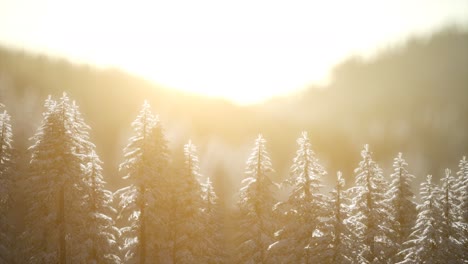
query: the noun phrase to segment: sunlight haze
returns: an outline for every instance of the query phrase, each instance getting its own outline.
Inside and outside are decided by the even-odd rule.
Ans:
[[[400,43],[409,35],[428,33],[447,24],[468,25],[468,1],[256,1],[122,1],[0,0],[0,44],[68,58],[78,62],[95,64],[106,67],[118,67],[165,86],[208,96],[225,98],[240,104],[250,104],[300,89],[314,83],[326,83],[331,68],[345,58],[354,54],[370,56],[375,52]]]

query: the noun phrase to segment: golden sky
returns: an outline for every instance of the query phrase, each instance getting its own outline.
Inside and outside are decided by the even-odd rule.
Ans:
[[[66,0],[0,0],[0,44],[66,57],[76,61],[121,68],[166,86],[210,96],[222,97],[241,104],[253,103],[303,88],[312,83],[325,83],[332,66],[351,54],[371,55],[377,51],[399,43],[411,34],[425,34],[448,24],[468,25],[468,0],[436,1],[432,0],[354,1],[275,1],[239,0],[233,1],[211,0],[126,1]]]

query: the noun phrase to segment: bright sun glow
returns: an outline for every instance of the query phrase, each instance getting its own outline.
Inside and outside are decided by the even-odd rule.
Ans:
[[[464,1],[451,1],[449,6],[442,1],[421,2],[391,1],[383,3],[376,1],[324,1],[320,2],[310,1],[254,1],[122,1],[0,0],[0,42],[68,57],[81,61],[107,66],[116,66],[137,74],[165,86],[210,96],[223,97],[242,104],[257,102],[273,96],[287,93],[314,83],[326,81],[328,72],[333,65],[352,53],[369,54],[399,40],[410,33],[428,30],[452,18],[467,21],[467,9]],[[373,10],[372,14],[364,10]]]

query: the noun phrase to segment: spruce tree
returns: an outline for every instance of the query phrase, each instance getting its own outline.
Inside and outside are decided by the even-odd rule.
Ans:
[[[255,145],[250,156],[247,161],[246,168],[247,177],[242,182],[243,185],[240,191],[240,200],[238,201],[239,215],[239,234],[237,238],[238,244],[236,255],[236,263],[267,263],[267,248],[273,241],[274,223],[272,215],[272,207],[275,203],[274,194],[276,186],[270,179],[269,174],[273,171],[270,159],[265,146],[266,141],[261,134],[255,141]]]
[[[168,153],[167,142],[164,136],[163,129],[157,117],[152,114],[150,105],[145,101],[140,112],[132,125],[135,135],[131,137],[128,144],[124,150],[125,161],[120,165],[120,170],[125,174],[124,179],[128,179],[132,181],[132,185],[119,191],[120,199],[120,208],[119,217],[127,222],[127,226],[121,229],[124,244],[122,247],[125,263],[139,263],[141,264],[151,262],[158,258],[160,253],[162,240],[146,236],[156,234],[155,229],[164,228],[162,219],[158,214],[162,213],[157,209],[157,202],[162,203],[162,199],[161,190],[164,189],[164,175],[167,168],[168,160]]]
[[[355,171],[356,177],[356,182],[355,187],[351,191],[354,195],[351,207],[351,215],[349,219],[356,239],[355,243],[355,250],[358,262],[365,263],[383,263],[390,262],[392,257],[395,252],[395,247],[393,234],[394,230],[392,229],[395,225],[390,206],[387,202],[387,184],[382,175],[382,170],[372,158],[368,145],[366,145],[361,153],[362,159],[358,167]]]
[[[92,263],[120,263],[121,261],[118,252],[118,238],[120,233],[114,222],[114,218],[116,214],[116,210],[112,207],[113,197],[112,193],[104,188],[105,181],[103,179],[101,161],[93,149],[88,157],[88,163],[84,165],[83,170],[86,178],[87,192],[84,197],[83,202],[84,206],[86,206],[87,218],[85,222],[86,226],[80,227],[86,230],[81,238],[86,248],[87,255],[80,259],[81,262]],[[78,244],[74,246],[80,246]]]
[[[202,211],[203,205],[201,185],[199,181],[201,177],[198,158],[196,151],[196,147],[190,141],[184,145],[183,160],[183,165],[175,170],[175,174],[173,175],[171,184],[172,200],[171,204],[170,227],[171,233],[169,238],[172,245],[171,254],[171,263],[200,263],[204,262],[203,255],[206,245],[204,242],[204,230],[205,224]]]
[[[107,245],[115,243],[115,236],[109,236],[108,230],[112,229],[113,223],[106,211],[100,205],[107,203],[107,198],[100,196],[104,191],[102,183],[93,185],[91,181],[102,181],[100,170],[96,166],[93,175],[87,172],[89,162],[99,162],[94,152],[94,147],[89,138],[89,126],[85,124],[77,105],[69,100],[65,93],[57,102],[49,97],[45,103],[45,110],[42,123],[32,139],[34,143],[30,148],[32,155],[28,174],[21,184],[27,195],[28,209],[26,217],[26,227],[21,239],[24,246],[22,261],[30,263],[81,263],[85,262],[118,263],[118,259],[115,255],[115,246],[112,250]],[[91,221],[89,216],[93,214],[107,220],[101,221]]]
[[[69,205],[78,199],[82,178],[80,167],[82,158],[74,151],[77,147],[72,129],[73,125],[71,117],[69,98],[65,95],[57,102],[47,99],[46,104],[47,111],[44,115],[43,123],[33,138],[35,142],[31,149],[32,153],[29,184],[35,184],[30,191],[31,197],[29,209],[29,232],[40,237],[42,245],[33,252],[30,261],[66,263],[70,256],[67,245],[66,237],[72,233],[73,227],[72,221],[77,219],[73,216],[78,212]],[[34,234],[38,231],[43,234]]]
[[[45,101],[44,106],[45,110],[43,116],[42,122],[35,135],[31,139],[36,143],[30,149],[32,156],[28,169],[28,173],[21,180],[21,186],[24,191],[26,200],[27,208],[25,219],[25,230],[21,236],[22,253],[19,257],[19,262],[30,263],[46,263],[56,259],[56,248],[51,248],[48,238],[49,230],[54,226],[53,215],[49,215],[51,211],[50,204],[53,200],[48,185],[52,183],[52,177],[47,171],[52,168],[52,162],[56,163],[54,160],[56,155],[54,149],[58,143],[54,140],[57,139],[49,134],[55,133],[52,125],[55,120],[54,111],[57,102],[49,96]]]
[[[389,205],[392,207],[393,217],[396,221],[395,230],[395,242],[399,252],[402,248],[402,245],[408,238],[411,233],[411,230],[414,224],[417,214],[416,205],[413,201],[414,195],[411,189],[411,183],[414,178],[414,176],[409,173],[407,169],[408,165],[404,159],[401,152],[394,160],[393,166],[394,172],[390,175],[391,181],[390,188],[388,192]]]
[[[455,213],[456,213],[459,223],[459,229],[461,229],[461,242],[464,249],[468,248],[468,161],[465,156],[459,161],[459,169],[457,175],[455,186],[454,186],[456,198],[455,201],[455,205],[457,208]],[[468,250],[464,250],[464,259],[468,262]]]
[[[468,224],[468,161],[464,155],[459,164],[459,169],[456,174],[457,176],[455,188],[456,193],[457,197],[457,203],[459,207],[459,218],[463,223]]]
[[[74,223],[74,235],[70,241],[73,246],[71,248],[71,258],[73,262],[100,263],[120,263],[120,259],[118,255],[117,237],[119,233],[113,220],[116,210],[111,206],[113,195],[105,189],[105,184],[102,173],[102,163],[97,154],[95,145],[91,142],[89,133],[91,129],[85,122],[77,104],[74,100],[70,105],[70,116],[72,124],[70,130],[73,135],[76,146],[74,151],[81,159],[81,172],[83,176],[81,184],[81,192],[78,198],[72,201],[76,208],[81,208],[85,221],[79,220]]]
[[[432,176],[428,174],[426,181],[421,184],[420,194],[422,203],[417,206],[418,214],[415,225],[409,239],[405,244],[406,248],[399,253],[405,258],[399,263],[403,264],[416,263],[446,263],[445,259],[440,249],[443,233],[441,226],[443,222],[443,213],[438,202],[437,188],[432,182]]]
[[[331,193],[331,197],[328,206],[327,214],[326,216],[324,234],[320,242],[322,251],[318,254],[323,255],[321,263],[339,264],[344,263],[352,263],[353,256],[352,247],[352,235],[347,222],[349,211],[347,194],[345,188],[345,182],[340,171],[337,174],[337,183],[335,188]]]
[[[214,190],[213,185],[209,177],[208,176],[206,182],[202,186],[203,208],[203,214],[202,216],[204,223],[203,231],[204,235],[202,243],[203,249],[203,262],[211,264],[219,263],[223,263],[224,259],[223,246],[223,237],[222,212],[218,200],[218,198]]]
[[[313,152],[310,141],[306,132],[303,132],[301,137],[297,141],[299,147],[291,169],[291,178],[287,179],[285,184],[292,186],[292,190],[288,200],[277,205],[278,210],[282,211],[286,222],[284,227],[276,232],[277,236],[277,242],[270,247],[269,252],[270,258],[276,262],[287,263],[307,263],[322,262],[320,249],[322,245],[317,241],[321,241],[320,236],[321,230],[324,228],[320,219],[324,219],[326,201],[325,197],[320,194],[321,183],[321,179],[326,173]]]
[[[456,180],[449,169],[445,169],[445,175],[442,179],[442,184],[438,194],[438,196],[442,213],[442,220],[439,224],[442,232],[442,238],[440,250],[444,260],[449,263],[463,263],[463,260],[466,256],[466,249],[463,243],[464,237],[463,226],[458,216],[459,211],[459,207],[457,206],[458,198],[456,194]],[[464,260],[468,261],[468,259]]]
[[[13,177],[13,146],[12,148],[13,138],[10,116],[4,108],[4,106],[0,103],[0,263],[9,263],[13,262],[14,255],[13,240],[12,236],[13,234],[13,227],[10,225],[9,220],[10,211],[12,207],[12,192],[14,180]]]

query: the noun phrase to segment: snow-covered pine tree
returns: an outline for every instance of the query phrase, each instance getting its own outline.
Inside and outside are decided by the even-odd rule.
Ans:
[[[440,249],[440,244],[442,240],[443,233],[440,226],[443,221],[443,213],[438,202],[437,188],[432,182],[432,176],[428,174],[426,181],[421,184],[420,194],[422,203],[417,206],[418,214],[415,225],[408,241],[404,243],[405,249],[399,253],[405,258],[399,264],[426,263],[447,263]]]
[[[214,190],[213,185],[209,177],[207,177],[206,182],[202,185],[203,209],[204,233],[203,242],[203,255],[202,257],[203,263],[212,264],[224,262],[223,243],[222,216],[220,206],[218,202],[218,198]]]
[[[147,209],[145,213],[151,221],[148,222],[146,228],[149,239],[148,244],[150,252],[147,259],[152,262],[154,261],[164,263],[167,256],[166,253],[170,246],[167,242],[169,233],[168,227],[170,222],[169,213],[167,206],[170,205],[172,192],[170,185],[169,162],[170,164],[170,153],[167,140],[164,132],[164,128],[158,117],[156,117],[156,123],[150,134],[150,142],[152,142],[150,157],[152,161],[153,180],[148,183],[149,190],[153,195],[148,197]],[[152,200],[148,199],[152,196]]]
[[[285,181],[285,184],[292,186],[292,191],[287,201],[276,205],[277,210],[282,211],[284,216],[286,225],[276,233],[277,242],[271,245],[269,249],[269,259],[275,262],[282,263],[308,263],[323,262],[322,255],[323,251],[319,242],[323,233],[323,226],[321,220],[325,215],[325,208],[326,200],[324,196],[320,194],[321,183],[321,179],[326,173],[324,169],[319,163],[311,147],[310,141],[306,132],[303,132],[301,137],[297,141],[299,148],[293,162],[291,169],[291,177]]]
[[[398,251],[403,250],[402,245],[408,238],[411,233],[411,230],[413,226],[417,215],[416,204],[413,202],[414,194],[411,189],[411,183],[414,178],[414,176],[409,173],[407,169],[408,165],[401,154],[399,152],[393,163],[394,172],[390,175],[391,181],[390,188],[387,195],[389,200],[388,201],[393,210],[393,217],[397,223],[395,227],[395,241]]]
[[[44,106],[45,110],[43,114],[42,122],[35,135],[31,139],[36,143],[30,149],[32,156],[27,175],[21,179],[21,187],[25,194],[27,208],[27,212],[25,218],[25,230],[20,238],[22,248],[20,249],[22,253],[18,257],[19,263],[46,263],[55,260],[57,263],[56,249],[48,238],[49,230],[55,225],[50,205],[53,201],[48,184],[53,184],[51,175],[45,172],[50,169],[56,155],[54,149],[58,143],[51,134],[56,133],[53,126],[56,121],[56,115],[54,111],[57,102],[49,96],[45,101]]]
[[[368,145],[366,145],[361,153],[362,159],[357,169],[355,169],[356,179],[355,187],[351,191],[354,195],[351,206],[350,226],[355,234],[355,251],[358,259],[356,261],[360,263],[386,263],[391,261],[391,257],[395,254],[394,233],[393,227],[397,224],[393,218],[392,212],[387,200],[388,185],[382,175],[382,170],[372,158]]]
[[[64,94],[57,103],[51,99],[46,100],[46,110],[42,124],[33,138],[35,142],[30,148],[32,155],[29,176],[25,188],[28,192],[29,204],[25,237],[30,242],[26,250],[29,254],[27,262],[50,262],[67,263],[87,253],[75,249],[70,243],[79,243],[74,240],[81,237],[80,231],[77,227],[85,217],[81,200],[85,189],[84,176],[81,170],[84,154],[77,152],[83,147],[85,140],[75,129],[78,125],[73,117],[73,109],[66,94]]]
[[[0,264],[13,263],[14,253],[12,235],[13,228],[9,223],[8,217],[12,204],[12,191],[14,179],[13,178],[13,149],[12,145],[13,139],[10,116],[4,108],[5,107],[0,103]]]
[[[176,168],[171,184],[172,197],[170,221],[170,242],[172,246],[171,250],[170,263],[204,263],[203,254],[207,246],[204,242],[204,229],[205,225],[202,211],[203,205],[201,185],[199,181],[201,176],[200,173],[198,157],[196,151],[196,147],[189,141],[184,147],[183,164],[180,168]]]
[[[32,233],[37,230],[44,231],[41,235],[43,246],[36,251],[30,260],[36,262],[49,262],[66,263],[67,259],[66,232],[70,230],[70,223],[66,221],[65,212],[65,188],[69,189],[80,175],[79,171],[80,159],[73,151],[74,148],[72,135],[69,130],[70,124],[70,118],[68,110],[68,98],[64,95],[59,102],[46,101],[49,107],[49,112],[45,116],[42,124],[33,138],[35,141],[34,145],[29,149],[32,151],[31,166],[32,180],[30,183],[35,185],[31,193],[33,197],[40,193],[40,199],[31,200],[30,211],[33,215],[29,215],[31,220],[29,228],[34,229]],[[44,214],[40,213],[36,215],[37,204],[39,203]],[[33,183],[37,180],[37,184]]]
[[[243,186],[240,191],[240,200],[238,201],[240,226],[239,227],[240,233],[237,239],[239,244],[236,253],[236,263],[267,263],[267,247],[273,243],[273,234],[275,227],[272,215],[272,206],[275,204],[274,193],[277,186],[273,183],[269,177],[269,173],[273,172],[271,162],[265,146],[266,141],[261,134],[255,141],[255,145],[251,154],[247,161],[246,168],[247,177],[242,182]]]
[[[97,214],[109,220],[108,212],[99,207],[92,213],[89,196],[95,196],[97,204],[105,201],[99,201],[99,192],[105,192],[102,185],[92,187],[88,177],[98,177],[102,181],[102,174],[86,175],[87,162],[96,161],[97,157],[94,153],[95,146],[89,139],[89,126],[85,124],[77,105],[69,102],[69,97],[65,93],[58,102],[49,97],[45,103],[46,110],[40,127],[33,138],[35,144],[30,148],[32,155],[28,176],[22,181],[22,186],[27,194],[28,208],[25,231],[21,238],[24,247],[23,262],[34,263],[54,262],[63,263],[92,263],[91,257],[93,250],[100,263],[117,263],[119,259],[111,259],[115,252],[109,248],[106,249],[105,244],[114,244],[115,238],[108,237],[108,230],[112,228],[112,221],[106,223],[94,221],[88,222],[90,214]],[[96,243],[91,243],[90,232],[94,236],[100,240]]]
[[[331,193],[325,224],[324,234],[320,242],[322,251],[320,254],[322,257],[320,263],[341,264],[348,263],[352,263],[353,252],[351,250],[352,239],[350,230],[348,226],[347,221],[349,210],[348,205],[349,201],[345,188],[345,182],[341,172],[337,172],[337,183],[335,188]]]
[[[459,214],[460,219],[463,223],[468,224],[468,161],[464,155],[459,164],[459,169],[456,174],[457,176],[457,182],[455,187],[456,189],[456,193],[458,197],[458,206],[460,207]]]
[[[459,161],[459,169],[457,175],[455,187],[455,191],[457,198],[456,197],[457,214],[462,234],[462,241],[464,249],[468,248],[468,161],[465,156]],[[468,250],[465,250],[464,259],[468,261]]]
[[[101,162],[96,152],[96,148],[90,139],[89,132],[91,129],[85,122],[77,104],[74,100],[69,107],[71,122],[70,130],[73,135],[76,145],[74,152],[82,159],[81,169],[83,176],[83,180],[80,187],[81,189],[80,198],[73,201],[75,208],[82,208],[84,222],[81,218],[73,224],[74,231],[72,231],[74,235],[70,238],[70,242],[73,246],[70,249],[72,262],[83,263],[120,263],[118,252],[117,237],[119,233],[113,220],[116,213],[115,209],[111,207],[112,198],[112,194],[104,188],[105,181],[103,180]]]
[[[159,229],[164,230],[165,227],[162,220],[162,212],[156,209],[157,203],[162,203],[163,198],[161,191],[164,187],[164,173],[167,168],[168,160],[168,153],[167,142],[164,136],[163,129],[157,117],[152,114],[150,104],[145,102],[140,112],[132,125],[135,135],[131,137],[128,144],[124,150],[125,161],[120,165],[120,170],[125,174],[124,179],[128,179],[132,180],[131,186],[118,192],[120,196],[120,212],[119,217],[127,221],[129,225],[121,229],[124,242],[122,249],[125,253],[123,261],[126,263],[139,263],[141,264],[154,261],[159,258],[162,240],[152,236],[156,233],[155,229]],[[148,239],[147,235],[152,235],[151,239]]]
[[[442,221],[439,225],[442,231],[442,240],[440,246],[440,250],[444,260],[448,263],[464,263],[464,257],[466,257],[467,248],[463,244],[464,237],[463,234],[463,226],[458,216],[459,208],[457,205],[456,184],[456,180],[449,169],[445,169],[445,176],[441,179],[442,185],[439,191],[438,195],[442,212]]]
[[[113,218],[116,214],[115,210],[112,206],[112,193],[104,188],[105,183],[103,179],[101,161],[93,149],[87,157],[88,163],[83,166],[83,170],[86,178],[87,192],[83,200],[85,207],[86,205],[87,218],[85,222],[86,226],[81,226],[85,231],[81,240],[86,242],[81,245],[85,247],[84,251],[88,253],[79,261],[85,263],[121,263],[118,252],[118,242],[119,231],[115,224]],[[76,247],[80,246],[77,243]]]

